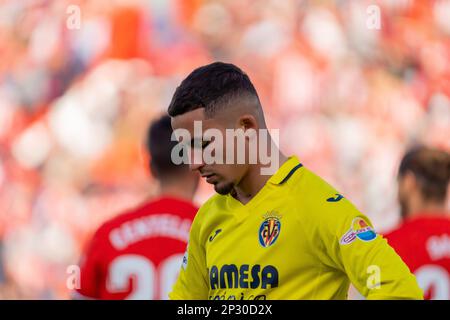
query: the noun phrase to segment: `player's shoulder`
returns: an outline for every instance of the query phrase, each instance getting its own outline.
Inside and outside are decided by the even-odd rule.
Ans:
[[[387,238],[392,241],[400,239],[404,239],[412,232],[416,229],[415,225],[415,221],[405,220],[398,225],[394,227],[389,229],[385,232],[384,231],[383,237]]]
[[[122,211],[104,222],[99,226],[94,234],[94,239],[99,240],[104,238],[109,239],[109,235],[112,230],[116,229],[129,222],[148,217],[159,215],[174,215],[184,219],[188,219],[192,221],[198,209],[191,203],[185,200],[167,197],[160,197],[162,198],[153,199],[146,201],[135,206]]]
[[[301,170],[288,181],[291,195],[295,198],[299,205],[299,200],[310,209],[316,209],[321,212],[326,212],[327,209],[334,210],[341,208],[343,204],[348,203],[348,201],[343,194],[322,178],[306,167],[302,167]]]
[[[185,200],[171,197],[162,197],[150,200],[149,200],[129,209],[123,211],[114,217],[108,220],[103,224],[102,228],[107,229],[112,229],[126,222],[143,217],[155,215],[167,214],[179,216],[182,218],[189,218],[193,219],[198,209],[194,204]]]
[[[289,183],[291,183],[292,194],[295,199],[296,207],[300,208],[302,218],[311,223],[319,225],[323,227],[328,225],[330,229],[335,229],[339,230],[347,228],[351,224],[354,219],[361,218],[365,220],[370,226],[370,222],[343,193],[339,191],[324,179],[307,168],[302,168],[298,175],[295,175]]]
[[[438,229],[446,230],[446,231],[450,230],[450,216],[445,212],[434,212],[429,215],[425,215],[421,214],[414,218],[407,221],[412,228],[419,228],[425,225],[431,229],[437,228]]]
[[[212,214],[219,209],[224,207],[226,203],[226,196],[221,195],[216,193],[206,200],[200,207],[194,219],[194,223],[200,223],[204,221],[207,216]]]
[[[397,250],[404,250],[406,244],[406,249],[410,247],[415,241],[414,233],[411,233],[411,229],[407,226],[401,225],[393,229],[388,230],[388,231],[383,233],[383,238],[385,238],[391,246]]]
[[[420,216],[412,218],[408,218],[395,228],[390,230],[385,233],[384,237],[389,239],[391,242],[398,241],[398,242],[403,241],[407,242],[416,240],[418,235],[424,237],[436,234],[441,234],[450,233],[450,217],[443,215],[441,216]]]
[[[316,197],[325,197],[331,194],[336,192],[336,189],[323,179],[308,168],[303,166],[298,170],[287,180],[286,184],[289,188],[290,193],[294,193],[296,195],[303,195],[307,194],[309,199],[311,196]]]
[[[150,208],[153,202],[154,201],[147,201],[149,202],[142,203],[136,206],[122,211],[117,214],[109,219],[103,222],[100,226],[97,231],[98,234],[107,234],[111,230],[121,225],[126,222],[134,219],[140,216]]]

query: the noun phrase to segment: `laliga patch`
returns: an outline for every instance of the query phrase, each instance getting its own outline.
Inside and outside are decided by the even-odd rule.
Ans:
[[[259,241],[261,245],[266,248],[272,245],[276,241],[279,236],[281,229],[281,221],[280,223],[281,216],[273,212],[269,212],[263,216],[264,220],[261,224],[259,230]]]
[[[358,238],[363,241],[370,241],[375,239],[377,235],[373,228],[361,217],[356,217],[358,218],[353,219],[350,230],[343,235],[340,240],[340,244],[348,244],[352,242]]]

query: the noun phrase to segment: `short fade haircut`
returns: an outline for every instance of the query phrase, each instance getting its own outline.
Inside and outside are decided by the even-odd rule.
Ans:
[[[172,141],[171,138],[172,134],[171,119],[168,115],[163,115],[151,123],[147,131],[146,144],[146,148],[150,157],[150,167],[154,176],[159,180],[164,181],[168,180],[183,170],[187,170],[187,166],[183,164],[177,165],[172,162],[171,155],[172,149],[177,145],[178,141]]]
[[[260,107],[259,97],[256,90],[249,78],[248,75],[235,65],[221,62],[214,62],[214,63],[197,68],[178,86],[174,94],[171,102],[168,108],[168,114],[172,117],[186,113],[199,108],[205,108],[205,113],[207,117],[213,117],[219,109],[224,108],[236,99],[251,98]]]
[[[447,152],[423,146],[416,146],[407,152],[404,156],[400,164],[399,171],[399,177],[403,177],[407,172],[411,172],[416,177],[421,193],[425,199],[443,202],[446,198],[448,185],[450,177],[450,154]]]

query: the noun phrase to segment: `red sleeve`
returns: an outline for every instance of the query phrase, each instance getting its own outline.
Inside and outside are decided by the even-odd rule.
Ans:
[[[96,299],[100,298],[100,289],[102,276],[101,275],[100,253],[102,252],[101,247],[101,233],[99,229],[95,234],[86,248],[80,260],[80,286],[77,290],[77,298],[91,298]]]

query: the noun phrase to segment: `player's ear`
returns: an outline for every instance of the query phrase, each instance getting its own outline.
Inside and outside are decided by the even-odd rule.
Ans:
[[[411,171],[407,171],[402,178],[402,184],[404,189],[406,193],[410,194],[418,188],[418,185],[416,177]]]
[[[238,120],[238,127],[243,129],[245,131],[249,129],[252,129],[257,130],[258,128],[258,123],[256,119],[253,115],[249,114],[245,114],[245,115],[240,116]]]
[[[150,158],[149,162],[149,166],[151,174],[155,179],[159,179],[159,176],[158,171],[155,167],[154,163],[153,163]]]

